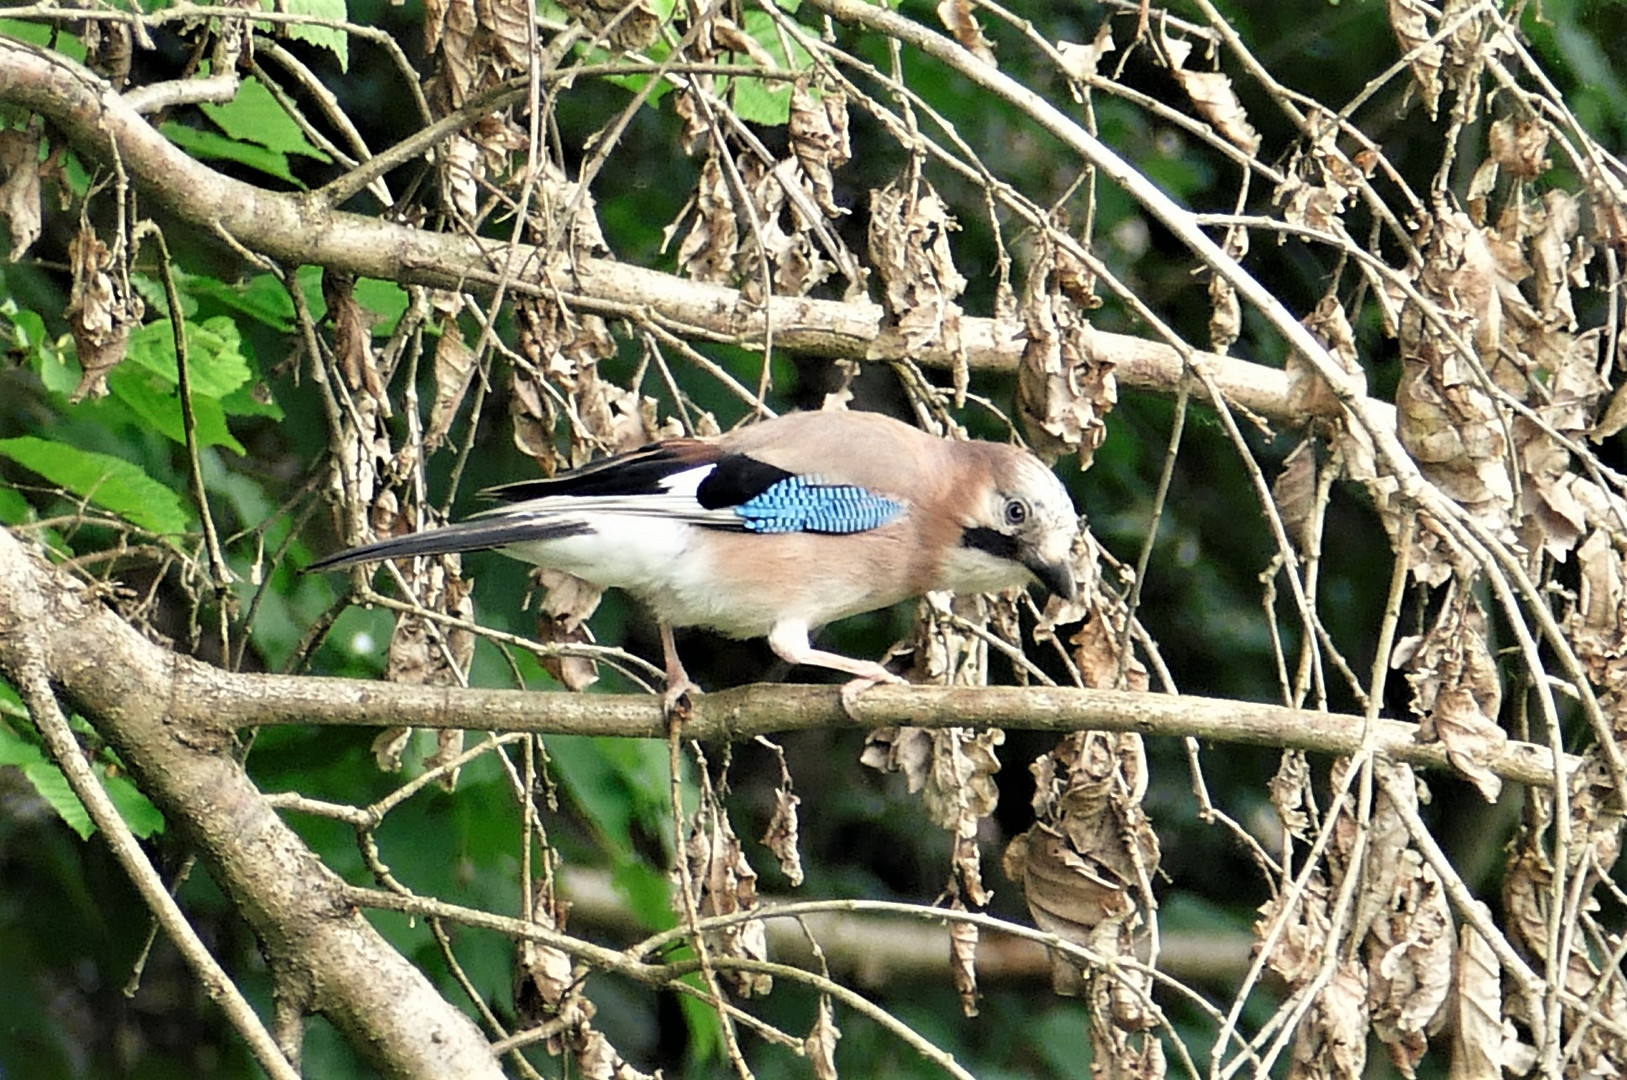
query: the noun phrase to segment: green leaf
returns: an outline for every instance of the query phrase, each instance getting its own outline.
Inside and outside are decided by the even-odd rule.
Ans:
[[[226,104],[202,104],[199,109],[230,138],[241,143],[253,144],[281,154],[299,154],[327,163],[332,158],[309,142],[304,132],[263,85],[253,76],[241,79],[238,94]],[[323,0],[305,0],[320,6]],[[343,4],[341,0],[339,17],[343,17]]]
[[[784,80],[767,80],[750,77],[739,77],[735,81],[733,102],[737,113],[744,120],[770,126],[782,125],[788,122],[792,92],[792,84]],[[812,57],[799,45],[793,42],[791,56],[787,54],[772,17],[761,11],[747,11],[744,18],[743,29],[761,44],[774,59],[782,71],[798,72],[808,70],[812,65]]]
[[[250,381],[254,374],[242,352],[242,339],[236,324],[226,316],[215,316],[200,323],[186,322],[185,339],[187,344],[189,384],[195,397],[224,398]],[[172,325],[167,319],[139,326],[130,336],[128,351],[129,360],[164,379],[172,386],[178,386],[179,374]]]
[[[301,188],[305,187],[289,171],[286,155],[234,140],[213,131],[196,129],[170,120],[160,126],[160,131],[178,147],[198,159],[217,159],[233,161],[276,177]]]
[[[7,727],[0,725],[0,766],[11,766],[22,767],[46,762],[46,757],[40,747]],[[14,696],[14,692],[8,685],[5,689]],[[20,700],[16,707],[21,710]],[[27,710],[22,710],[25,717]]]
[[[54,28],[52,22],[6,19],[0,19],[0,34],[44,48],[52,48]],[[82,63],[86,56],[85,47],[78,37],[68,32],[55,33],[55,51]]]
[[[56,765],[45,760],[38,748],[19,741],[7,743],[4,738],[5,732],[0,729],[0,764],[16,764],[41,797],[82,840],[88,839],[97,829],[89,813],[72,789],[66,777]],[[101,777],[104,788],[127,825],[138,838],[144,839],[164,830],[164,818],[154,805],[124,776]],[[9,750],[12,757],[25,757],[29,760],[11,761],[6,759]]]
[[[0,440],[0,453],[70,492],[118,514],[142,528],[159,535],[175,535],[185,532],[190,521],[177,495],[132,464],[106,454],[85,451],[69,445],[32,436]]]
[[[124,776],[116,774],[102,778],[103,786],[121,817],[134,835],[141,839],[164,832],[165,820],[162,814],[142,792]]]
[[[283,24],[289,37],[306,41],[335,53],[342,72],[348,72],[348,35],[336,28],[295,24]],[[270,0],[261,0],[262,10],[283,10],[290,13],[313,15],[338,21],[347,20],[348,14],[344,0],[285,0],[279,5]]]
[[[184,275],[178,279],[180,287],[190,295],[213,300],[219,304],[237,311],[282,333],[293,333],[295,309],[284,285],[270,274],[259,274],[242,285],[225,283],[215,278],[201,275]]]
[[[109,373],[108,386],[113,396],[131,410],[145,424],[181,446],[186,445],[184,418],[180,396],[176,386],[160,384],[161,377],[126,364]],[[198,442],[204,446],[224,446],[241,456],[247,452],[230,432],[220,399],[194,394],[193,406]]]
[[[410,300],[406,291],[394,282],[365,278],[356,281],[355,292],[356,300],[366,311],[375,316],[373,327],[378,332],[391,333],[406,310]]]
[[[89,838],[96,829],[87,811],[72,790],[64,774],[53,764],[42,762],[21,766],[21,772],[32,784],[38,793],[57,813],[60,818],[84,840]]]

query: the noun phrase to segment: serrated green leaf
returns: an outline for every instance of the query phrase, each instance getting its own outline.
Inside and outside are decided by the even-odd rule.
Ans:
[[[70,492],[118,514],[138,526],[159,535],[175,535],[185,532],[190,521],[177,495],[132,464],[115,457],[32,436],[0,440],[0,453]]]
[[[282,24],[290,38],[306,41],[333,52],[343,73],[348,71],[348,35],[336,28],[296,24]],[[281,4],[270,0],[261,0],[262,10],[281,10],[294,14],[306,14],[339,21],[349,19],[345,0],[282,0]]]
[[[179,282],[180,287],[190,295],[213,300],[283,333],[293,333],[295,309],[284,285],[270,274],[260,274],[241,285],[225,283],[215,278],[201,275],[184,275]]]
[[[249,382],[254,374],[242,352],[242,338],[234,322],[226,316],[217,316],[198,322],[185,323],[185,338],[187,346],[189,383],[194,397],[223,398]],[[135,364],[163,378],[172,386],[178,386],[179,374],[172,325],[168,320],[160,320],[137,328],[129,338],[128,359]]]
[[[304,133],[261,82],[249,75],[241,80],[238,93],[231,101],[223,104],[202,104],[199,109],[230,138],[241,143],[253,144],[280,154],[299,154],[324,162],[332,161],[329,156],[309,142]],[[321,4],[324,0],[303,0],[309,4]],[[343,17],[343,0],[338,6]]]
[[[138,788],[121,774],[101,777],[103,785],[119,814],[134,835],[141,839],[164,832],[165,820],[162,814]]]
[[[172,385],[158,385],[159,375],[123,364],[108,375],[108,386],[112,395],[131,410],[145,424],[181,446],[186,445],[184,416],[178,390]],[[223,446],[240,455],[247,452],[230,432],[220,399],[194,394],[193,407],[198,442],[204,446]]]
[[[0,725],[0,766],[15,766],[20,767],[47,762],[45,756],[39,747],[8,728]],[[16,708],[21,709],[20,700]]]
[[[196,129],[170,120],[160,126],[160,131],[179,148],[199,159],[216,159],[233,161],[276,177],[304,189],[303,185],[290,172],[285,154],[271,151],[259,146],[235,140],[214,131]]]
[[[71,789],[65,776],[54,764],[42,762],[21,766],[21,772],[31,783],[39,794],[68,826],[83,840],[88,839],[96,830],[88,812]]]

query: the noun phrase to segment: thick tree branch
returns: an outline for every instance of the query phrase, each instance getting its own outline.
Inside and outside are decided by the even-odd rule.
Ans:
[[[342,883],[271,809],[236,759],[234,730],[182,705],[191,688],[206,680],[206,669],[146,640],[120,618],[86,596],[82,586],[49,566],[8,532],[0,529],[0,676],[25,687],[40,668],[53,687],[95,726],[125,761],[144,791],[199,849],[216,879],[257,933],[276,978],[279,997],[326,1015],[385,1075],[393,1077],[501,1077],[501,1071],[481,1032],[341,898]]]
[[[281,724],[405,726],[666,738],[667,728],[658,697],[429,687],[344,679],[228,673],[146,642],[110,611],[86,606],[70,620],[33,621],[52,645],[53,677],[94,721],[120,730],[128,713],[162,729],[227,744],[237,728]],[[1299,711],[1279,706],[1185,696],[1047,687],[877,687],[860,696],[853,716],[844,711],[834,687],[759,685],[700,696],[685,732],[698,739],[726,741],[795,730],[845,728],[866,730],[887,725],[991,727],[1044,731],[1109,730],[1350,754],[1363,746],[1364,722],[1360,716]],[[0,530],[0,611],[49,610],[78,588],[67,576],[52,570],[4,530]],[[1380,719],[1370,735],[1375,750],[1421,768],[1450,768],[1440,744],[1419,744],[1414,724]],[[1536,785],[1553,783],[1552,760],[1546,747],[1513,741],[1486,764],[1506,780]],[[0,674],[8,671],[4,625],[0,622]],[[238,772],[233,784],[249,784]]]
[[[365,277],[446,288],[489,290],[503,280],[511,293],[564,295],[580,306],[613,314],[649,317],[689,336],[760,346],[772,326],[775,344],[792,352],[884,361],[911,357],[928,365],[949,366],[954,358],[941,349],[910,355],[896,334],[883,334],[884,312],[880,305],[773,296],[764,306],[750,303],[738,291],[608,259],[581,257],[571,260],[531,247],[423,231],[332,209],[320,194],[274,193],[223,175],[180,152],[103,79],[65,57],[0,36],[0,102],[34,110],[64,132],[77,151],[102,160],[119,159],[133,184],[181,221],[229,237],[244,248],[290,265],[317,264]],[[1111,363],[1124,385],[1171,393],[1182,378],[1183,365],[1174,348],[1130,336],[1097,332],[1088,338],[1093,361]],[[1229,401],[1264,416],[1290,422],[1305,418],[1291,405],[1285,373],[1220,355],[1198,354]],[[1026,342],[1011,326],[967,316],[960,333],[968,364],[976,370],[1014,371]],[[1383,414],[1390,406],[1370,401],[1369,406]]]

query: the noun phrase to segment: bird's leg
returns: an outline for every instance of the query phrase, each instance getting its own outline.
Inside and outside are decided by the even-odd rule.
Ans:
[[[672,628],[662,620],[659,624],[660,638],[664,656],[666,689],[663,699],[663,711],[670,717],[680,710],[682,700],[692,692],[697,695],[702,692],[698,685],[692,682],[685,671],[677,652]],[[687,713],[687,706],[682,706],[683,712]]]
[[[799,623],[781,623],[772,628],[768,636],[771,649],[787,664],[817,666],[847,673],[856,676],[841,688],[841,700],[845,711],[851,716],[856,715],[854,711],[858,695],[875,685],[886,683],[907,685],[907,681],[875,661],[863,660],[813,648],[809,642],[807,625]]]

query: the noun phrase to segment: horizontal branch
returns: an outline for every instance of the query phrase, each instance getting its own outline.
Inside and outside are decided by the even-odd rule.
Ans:
[[[229,673],[173,653],[141,638],[109,611],[72,627],[40,627],[60,639],[51,654],[62,659],[52,677],[92,715],[100,702],[118,713],[142,709],[176,727],[223,739],[240,728],[285,724],[424,727],[665,738],[666,725],[658,697],[422,686],[326,677]],[[859,696],[852,715],[843,709],[836,687],[757,685],[698,696],[685,732],[696,739],[726,741],[790,731],[840,728],[866,730],[889,725],[984,727],[1057,732],[1104,729],[1352,755],[1363,746],[1365,724],[1362,717],[1203,697],[1048,687],[876,687]],[[78,590],[67,574],[47,568],[6,530],[0,530],[0,612]],[[1377,719],[1369,735],[1374,750],[1414,766],[1437,769],[1449,767],[1441,745],[1418,743],[1416,724]],[[1540,786],[1555,779],[1548,749],[1528,743],[1512,742],[1485,764],[1507,780]],[[163,686],[132,688],[127,671],[167,670]],[[133,700],[144,691],[152,700]]]
[[[103,79],[63,56],[0,37],[0,102],[35,111],[64,133],[77,151],[103,161],[117,160],[134,185],[179,220],[290,266],[312,263],[360,276],[448,289],[491,290],[502,281],[511,293],[565,297],[582,307],[611,314],[654,318],[692,337],[760,347],[771,335],[779,348],[814,355],[887,362],[909,357],[931,366],[949,366],[956,358],[941,348],[911,354],[898,334],[886,332],[884,308],[876,304],[777,296],[760,305],[749,301],[739,291],[609,259],[565,256],[533,247],[420,230],[333,209],[319,193],[275,193],[224,175],[183,154]],[[1084,342],[1093,362],[1112,364],[1123,385],[1167,393],[1179,386],[1184,365],[1174,348],[1132,336],[1095,331]],[[1291,422],[1305,418],[1290,402],[1287,376],[1279,370],[1219,355],[1195,352],[1230,401],[1265,417]],[[966,361],[973,370],[1015,371],[1026,342],[1013,324],[966,316],[960,333]]]
[[[686,736],[709,741],[743,741],[762,735],[810,730],[868,730],[888,726],[988,728],[1064,733],[1085,730],[1129,732],[1349,755],[1363,748],[1365,719],[1356,715],[1302,711],[1274,705],[1194,696],[1036,686],[1008,687],[877,686],[859,695],[852,715],[843,709],[837,686],[757,684],[698,696],[684,728]],[[240,727],[292,724],[473,729],[660,739],[668,732],[658,696],[414,686],[337,678],[231,674],[191,663],[178,670],[178,719]],[[1439,743],[1419,743],[1417,724],[1380,718],[1372,723],[1371,746],[1386,757],[1422,768],[1451,768]],[[1550,751],[1535,744],[1512,741],[1486,764],[1506,780],[1536,785],[1554,781]],[[1565,769],[1574,770],[1580,761],[1567,756]]]

